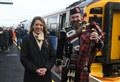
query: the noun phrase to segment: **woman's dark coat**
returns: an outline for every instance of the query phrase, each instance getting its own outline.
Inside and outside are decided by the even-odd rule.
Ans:
[[[20,54],[20,58],[21,62],[25,68],[24,81],[25,82],[52,82],[51,77],[51,68],[53,67],[55,60],[55,56],[54,49],[52,45],[52,41],[51,41],[50,37],[45,37],[45,41],[44,39],[43,44],[41,50],[40,50],[34,37],[33,34],[29,34],[31,35],[28,35],[24,37],[22,42]],[[37,71],[35,70],[39,68],[47,68],[47,72],[45,76],[41,76],[37,75],[35,71]]]

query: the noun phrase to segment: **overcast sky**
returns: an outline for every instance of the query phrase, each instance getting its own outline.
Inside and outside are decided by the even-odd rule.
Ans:
[[[13,2],[13,5],[10,5],[0,4],[0,26],[10,26],[15,25],[20,23],[18,22],[20,22],[27,19],[27,20],[31,19],[35,16],[43,16],[54,12],[65,8],[76,1],[79,1],[77,0],[0,0],[0,2],[3,1],[8,1]]]

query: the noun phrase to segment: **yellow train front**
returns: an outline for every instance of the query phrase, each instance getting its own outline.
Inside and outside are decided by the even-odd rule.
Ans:
[[[100,25],[103,31],[104,33],[105,31],[104,47],[102,51],[103,52],[98,52],[96,59],[91,68],[91,75],[98,77],[98,78],[104,80],[105,82],[105,80],[110,82],[111,81],[115,81],[115,82],[119,81],[120,82],[119,78],[120,76],[120,0],[98,0],[98,1],[96,0],[96,1],[92,3],[87,6],[86,7],[84,13],[86,13],[86,17],[85,20],[89,21],[87,22],[96,21]]]

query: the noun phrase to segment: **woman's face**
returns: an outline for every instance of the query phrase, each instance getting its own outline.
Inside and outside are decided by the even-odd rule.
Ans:
[[[40,20],[36,20],[33,26],[34,32],[37,34],[41,34],[39,33],[43,32],[43,24]]]

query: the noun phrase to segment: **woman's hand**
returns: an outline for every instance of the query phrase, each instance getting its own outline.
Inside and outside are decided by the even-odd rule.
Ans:
[[[47,70],[47,68],[40,68],[36,70],[36,72],[38,75],[43,76],[46,74]]]

